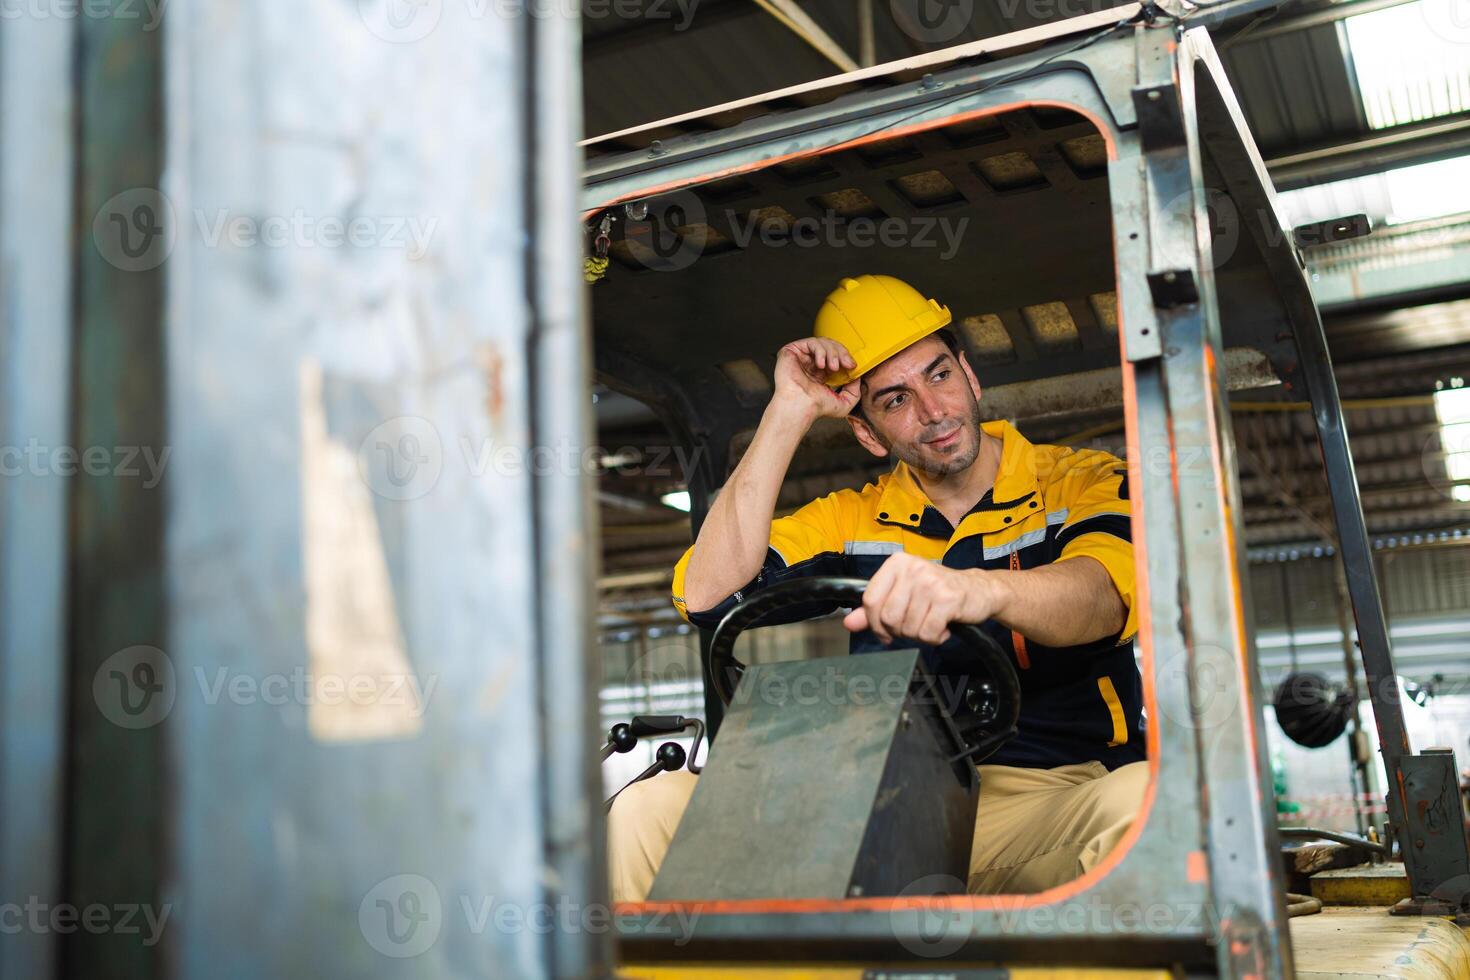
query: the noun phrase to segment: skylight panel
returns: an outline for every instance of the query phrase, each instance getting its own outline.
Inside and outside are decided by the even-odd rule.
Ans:
[[[1470,0],[1417,0],[1346,18],[1344,25],[1360,93],[1370,126],[1379,129],[1470,110]]]

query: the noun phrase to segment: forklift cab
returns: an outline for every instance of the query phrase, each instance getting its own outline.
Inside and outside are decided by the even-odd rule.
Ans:
[[[1270,182],[1206,32],[1150,6],[1129,5],[788,89],[588,141],[584,201],[596,373],[601,382],[650,406],[697,465],[688,484],[694,532],[759,420],[778,347],[807,334],[823,295],[844,276],[877,271],[910,281],[954,310],[954,328],[984,388],[981,410],[1059,444],[1122,424],[1114,451],[1127,460],[1151,786],[1129,835],[1099,867],[1069,884],[1035,895],[654,902],[620,908],[622,955],[628,976],[761,975],[772,959],[902,972],[931,965],[1132,968],[1135,976],[1291,977],[1294,965],[1250,614],[1242,584],[1246,571],[1229,393],[1272,387],[1312,403],[1389,783],[1389,819],[1412,885],[1412,911],[1458,911],[1470,876],[1461,822],[1427,819],[1458,794],[1453,757],[1411,753],[1391,687],[1395,674],[1326,341],[1303,271],[1302,248],[1354,232],[1352,220],[1292,231],[1282,226]],[[793,463],[790,481],[817,474],[867,474],[872,461],[839,423],[814,427]],[[704,636],[707,724],[716,733],[721,720]],[[676,915],[691,928],[675,940],[667,927]]]

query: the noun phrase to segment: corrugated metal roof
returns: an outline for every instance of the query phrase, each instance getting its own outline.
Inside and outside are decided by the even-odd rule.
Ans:
[[[680,17],[679,0],[639,0],[644,18],[584,17],[584,108],[586,133],[594,136],[840,73],[840,69],[750,0],[701,0],[685,23]],[[927,42],[900,29],[893,13],[917,6],[922,0],[876,0],[874,21],[877,64],[1128,4],[1133,0],[1061,0],[1040,5],[1011,0],[957,0],[953,7],[972,11],[963,29],[952,36],[942,30],[943,41]],[[802,0],[802,8],[854,58],[859,50],[857,8],[855,0]],[[598,0],[582,0],[589,9]],[[626,9],[626,0],[613,6]]]
[[[750,0],[581,0],[590,10],[600,3],[626,13],[635,2],[645,13],[642,19],[601,15],[584,20],[585,132],[596,136],[836,74],[840,69]],[[1345,2],[1286,4],[1272,15],[1244,24],[1228,23],[1214,29],[1214,38],[1253,135],[1267,161],[1355,143],[1375,133],[1397,132],[1371,129],[1360,98],[1342,23],[1350,12],[1379,9],[1404,0],[1352,0]],[[1059,0],[1041,5],[1002,0],[970,3],[971,17],[962,30],[939,44],[903,32],[893,12],[929,0],[875,0],[875,50],[880,64],[1094,11],[1124,6],[1119,0]],[[801,6],[851,56],[858,52],[858,5],[851,0],[800,0]],[[1443,146],[1411,144],[1427,158],[1446,155]],[[953,0],[949,7],[963,9],[970,0]]]
[[[1220,40],[1222,61],[1253,135],[1264,157],[1349,139],[1369,131],[1345,52],[1338,22],[1300,30],[1232,43],[1227,38]]]

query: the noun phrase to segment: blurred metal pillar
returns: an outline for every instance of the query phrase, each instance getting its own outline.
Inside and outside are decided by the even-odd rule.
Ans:
[[[546,758],[542,783],[545,818],[547,900],[554,904],[567,894],[584,906],[608,894],[603,808],[600,763],[592,750],[601,737],[600,696],[603,660],[594,633],[601,538],[594,498],[598,458],[579,451],[576,466],[535,475],[537,616],[540,633],[541,734]],[[581,39],[576,5],[525,0],[532,12],[524,88],[527,93],[525,128],[530,187],[528,271],[531,326],[532,429],[535,445],[587,447],[596,441],[591,405],[592,356],[582,268],[583,243],[577,198],[583,161],[578,142],[582,134]],[[611,976],[613,946],[609,930],[574,929],[551,932],[547,950],[551,974],[559,978]]]
[[[105,976],[521,977],[598,976],[609,962],[591,712],[589,611],[596,531],[587,498],[588,380],[575,210],[576,25],[556,9],[394,0],[171,0],[158,25],[114,14],[83,26],[80,215],[77,438],[153,449],[155,487],[90,476],[78,493],[72,703],[68,900],[145,907],[140,934],[113,930],[62,937],[66,974]]]
[[[58,933],[60,974],[69,977],[146,977],[160,974],[167,931],[162,876],[170,824],[161,720],[169,691],[155,698],[148,672],[166,675],[165,478],[170,461],[163,387],[166,383],[163,313],[167,238],[154,232],[163,215],[157,188],[164,163],[162,96],[163,46],[159,24],[129,0],[111,0],[76,18],[76,200],[71,224],[76,230],[71,445],[78,454],[100,457],[103,466],[88,466],[73,477],[70,547],[67,764],[63,901],[69,910],[103,909],[102,926]]]
[[[72,229],[75,21],[25,16],[7,19],[0,33],[0,903],[57,902],[60,885],[60,839],[66,647],[66,558],[68,477],[52,465],[52,451],[70,444],[69,421]],[[0,977],[45,977],[52,974],[56,935],[24,929],[0,939]]]

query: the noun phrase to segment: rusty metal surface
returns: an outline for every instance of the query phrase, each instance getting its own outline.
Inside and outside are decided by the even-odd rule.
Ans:
[[[1405,757],[1400,762],[1402,773],[1400,784],[1390,789],[1390,796],[1402,794],[1402,806],[1408,820],[1407,833],[1401,833],[1405,866],[1414,898],[1434,898],[1453,908],[1462,908],[1470,899],[1470,855],[1467,856],[1463,806],[1459,786],[1459,772],[1452,749],[1428,749],[1417,755]]]
[[[164,729],[172,775],[167,892],[180,910],[170,952],[183,976],[548,976],[548,940],[535,932],[474,925],[489,900],[530,915],[547,903],[542,874],[548,846],[538,704],[545,638],[537,624],[537,491],[530,466],[474,465],[484,446],[533,447],[529,312],[527,236],[546,215],[526,211],[532,178],[521,151],[530,105],[510,98],[467,104],[464,91],[526,92],[527,37],[521,17],[475,17],[465,5],[434,6],[438,21],[351,21],[338,3],[289,4],[179,5],[169,8],[171,197],[179,214],[363,216],[379,234],[368,248],[334,249],[294,240],[282,248],[212,248],[201,235],[182,235],[169,261],[168,416],[175,453],[170,486],[167,652],[184,686]],[[322,676],[369,677],[375,694],[363,706],[324,697],[281,707],[201,699],[194,676],[288,676],[303,669]],[[538,329],[574,332],[575,307],[561,303]],[[540,547],[559,550],[558,530],[554,523]]]
[[[0,943],[0,971],[10,976],[550,977],[605,974],[609,933],[587,917],[604,899],[590,738],[590,516],[577,450],[588,437],[586,336],[574,235],[575,121],[558,110],[576,89],[576,27],[561,21],[528,29],[529,13],[479,17],[466,5],[417,5],[395,22],[380,3],[170,3],[162,26],[123,0],[54,19],[7,16],[0,42],[4,333],[0,447],[28,437],[122,452],[150,478],[86,464],[63,515],[61,480],[0,483],[4,738],[0,746],[0,901],[10,912],[54,899],[47,868],[64,847],[63,916]],[[48,686],[63,668],[69,676],[66,815],[55,814],[57,763]],[[463,98],[466,89],[525,94],[484,105]],[[24,587],[17,589],[15,546],[28,549]],[[29,531],[13,532],[14,506],[25,502]],[[35,721],[22,743],[12,726]]]

